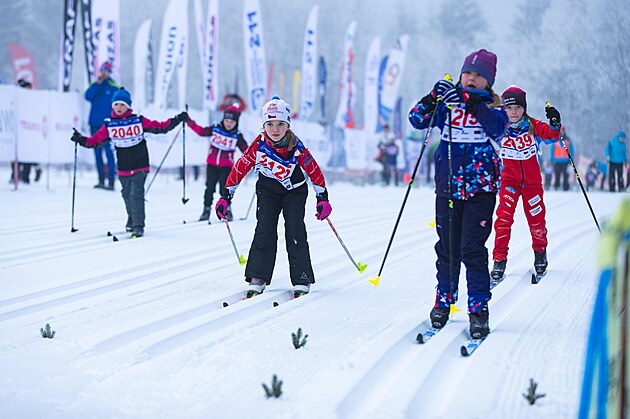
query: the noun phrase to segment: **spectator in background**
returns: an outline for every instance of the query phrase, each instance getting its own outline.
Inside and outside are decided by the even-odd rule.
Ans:
[[[605,162],[601,161],[597,161],[597,166],[599,171],[602,175],[600,182],[600,190],[604,190],[605,188],[605,184],[607,176],[608,170],[608,166]]]
[[[551,186],[553,173],[553,168],[552,164],[548,161],[545,161],[543,165],[544,183],[544,188],[545,190],[549,190]]]
[[[592,186],[593,188],[596,182],[596,181],[599,174],[599,170],[597,166],[597,161],[593,160],[589,165],[587,169],[586,178],[586,189],[588,192]]]
[[[610,192],[615,192],[616,183],[617,184],[619,192],[623,192],[625,189],[623,177],[623,172],[624,166],[628,164],[628,161],[626,145],[626,134],[624,131],[620,131],[616,136],[608,141],[605,151],[605,155],[609,163],[609,188]]]
[[[91,104],[91,108],[89,118],[90,131],[91,135],[96,134],[105,122],[105,119],[111,118],[112,106],[112,98],[114,93],[119,90],[119,86],[111,79],[112,63],[106,62],[101,65],[99,75],[96,81],[91,84],[85,93],[85,97]],[[98,184],[93,187],[97,188],[114,190],[116,165],[113,153],[109,139],[94,147],[95,159],[98,175]],[[105,170],[103,158],[104,151],[107,159],[107,172],[108,184],[105,186]]]
[[[29,185],[30,181],[30,176],[31,168],[35,167],[35,182],[38,182],[40,180],[42,172],[41,168],[39,164],[35,162],[17,162],[18,172],[18,180]],[[28,89],[32,89],[32,83],[25,79],[22,78],[17,81],[17,83],[20,87]],[[15,177],[15,163],[11,164],[12,171],[10,183],[14,181]]]
[[[562,178],[562,190],[565,191],[569,190],[569,175],[568,166],[570,162],[569,156],[565,148],[558,141],[551,146],[551,160],[554,172],[554,190],[559,190],[561,180]],[[564,133],[564,142],[572,157],[574,154],[574,150],[572,142],[568,136]],[[564,127],[562,129],[564,132]]]

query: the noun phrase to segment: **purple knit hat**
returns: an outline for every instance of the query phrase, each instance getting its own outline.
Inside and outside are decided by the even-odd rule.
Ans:
[[[466,57],[462,68],[460,74],[468,71],[472,71],[477,73],[486,79],[489,85],[492,86],[495,80],[497,58],[495,54],[484,49],[481,49],[472,53]]]
[[[501,95],[503,102],[505,106],[512,105],[519,105],[523,107],[525,111],[527,110],[526,93],[525,91],[514,85],[512,85]]]

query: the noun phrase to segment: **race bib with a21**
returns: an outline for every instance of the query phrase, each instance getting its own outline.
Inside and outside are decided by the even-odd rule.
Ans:
[[[514,160],[526,160],[537,154],[538,150],[537,143],[529,134],[525,133],[515,138],[505,135],[501,142],[501,147],[498,155],[502,158]]]
[[[127,148],[132,147],[140,143],[143,139],[143,129],[141,119],[138,115],[133,117],[122,119],[114,119],[110,120],[106,123],[109,137],[116,148]]]
[[[297,165],[297,156],[293,156],[291,159],[286,160],[279,156],[272,148],[267,146],[261,140],[256,155],[255,170],[263,176],[277,180],[279,182],[288,190],[294,189],[297,185],[293,185],[291,182],[291,176]]]

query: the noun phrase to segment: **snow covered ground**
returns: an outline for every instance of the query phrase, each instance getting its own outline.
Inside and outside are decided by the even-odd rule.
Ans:
[[[598,233],[581,192],[546,192],[550,271],[538,286],[529,284],[533,255],[522,209],[518,209],[505,281],[494,290],[490,311],[491,335],[469,359],[460,356],[460,347],[467,337],[464,276],[461,282],[460,312],[451,324],[426,345],[415,344],[416,335],[427,326],[436,286],[433,218],[434,196],[431,187],[413,188],[378,288],[367,282],[376,276],[406,188],[360,187],[338,183],[329,186],[334,224],[355,260],[370,265],[362,276],[355,270],[327,224],[314,219],[314,194],[309,197],[307,223],[312,258],[317,280],[309,296],[287,302],[290,286],[282,223],[274,280],[264,295],[240,302],[246,284],[225,227],[213,217],[211,225],[194,222],[202,210],[203,180],[187,183],[188,205],[182,205],[182,184],[161,173],[148,195],[146,237],[114,242],[105,233],[122,229],[126,220],[121,193],[93,189],[95,173],[79,173],[76,192],[75,233],[70,233],[72,190],[68,172],[52,173],[49,191],[44,181],[12,191],[6,182],[0,191],[0,418],[431,418],[574,418],[578,409],[587,334],[597,281],[596,252]],[[254,211],[243,221],[255,185],[251,179],[238,190],[233,206],[236,219],[231,225],[239,252],[247,256],[255,224]],[[591,191],[589,196],[601,224],[613,213],[622,195]],[[261,383],[270,384],[274,373],[283,381],[281,399],[266,399]],[[532,377],[539,385],[538,392],[547,394],[530,407],[523,396]],[[295,350],[290,336],[300,327],[309,336],[305,347]],[[39,329],[48,323],[56,333],[54,339],[43,339]],[[2,170],[0,179],[8,179],[9,173]]]

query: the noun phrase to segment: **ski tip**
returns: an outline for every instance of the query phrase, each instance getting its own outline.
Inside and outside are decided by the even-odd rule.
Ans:
[[[273,307],[276,307],[280,304],[276,301],[273,302]]]
[[[183,224],[186,224],[186,222],[187,221],[183,220]]]
[[[422,344],[426,343],[424,341],[424,337],[422,333],[419,333],[417,336],[416,340],[418,344]]]
[[[461,356],[466,357],[467,357],[471,354],[469,354],[466,347],[465,346],[461,346],[460,350]]]
[[[119,240],[116,236],[112,236],[113,240],[113,242],[118,242]]]
[[[229,306],[230,305],[226,302],[223,302],[222,304],[224,308]]]
[[[363,264],[359,262],[357,262],[357,266],[359,273],[361,273],[362,274],[366,269],[368,265],[367,264]]]
[[[106,235],[108,237],[114,236],[113,235],[109,230]]]
[[[380,280],[380,276],[376,276],[374,279],[370,280],[367,281],[372,284],[376,288]]]

